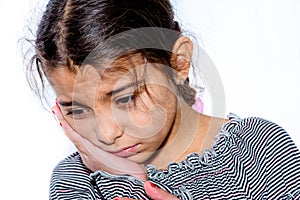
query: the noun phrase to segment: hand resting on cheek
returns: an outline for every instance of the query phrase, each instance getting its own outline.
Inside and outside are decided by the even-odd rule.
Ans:
[[[112,174],[116,174],[120,175],[123,174],[127,174],[135,177],[145,181],[147,177],[144,166],[124,158],[118,157],[112,154],[107,152],[96,146],[90,141],[83,137],[74,130],[64,118],[59,107],[57,105],[52,108],[52,111],[55,115],[59,121],[61,126],[62,126],[63,130],[66,135],[72,142],[76,147],[81,156],[83,162],[87,168],[94,172],[99,170],[103,170]]]

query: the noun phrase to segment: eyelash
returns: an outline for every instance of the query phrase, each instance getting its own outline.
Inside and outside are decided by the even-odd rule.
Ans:
[[[137,96],[137,94],[131,94],[133,95],[122,96],[124,97],[117,98],[114,100],[114,104],[119,107],[123,107],[127,108],[132,106],[132,104],[133,106]],[[89,111],[88,109],[72,109],[66,113],[66,115],[71,116],[75,119],[83,119],[85,116]]]
[[[134,102],[136,98],[136,95],[134,94],[130,95],[129,95],[118,98],[114,100],[114,104],[121,107],[131,107],[129,106],[133,105]]]
[[[89,111],[86,109],[75,109],[68,111],[66,115],[71,116],[76,119],[80,119],[84,118],[84,115]]]

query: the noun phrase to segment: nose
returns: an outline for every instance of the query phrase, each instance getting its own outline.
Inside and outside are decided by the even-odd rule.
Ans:
[[[97,138],[99,141],[104,143],[105,144],[110,145],[114,144],[114,143],[116,139],[121,137],[123,133],[123,131],[119,125],[110,108],[105,110],[102,110],[98,112],[97,112],[96,116],[98,125]]]

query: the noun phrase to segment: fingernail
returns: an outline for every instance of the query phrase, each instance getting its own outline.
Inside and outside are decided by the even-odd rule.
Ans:
[[[115,197],[117,198],[112,199],[115,200],[119,200],[119,198]]]
[[[152,188],[156,188],[156,185],[153,183],[151,182],[149,183]]]
[[[56,106],[59,107],[58,100],[56,98]]]
[[[62,126],[62,123],[60,121],[60,126]]]
[[[52,112],[55,116],[55,111],[53,110],[52,111]]]

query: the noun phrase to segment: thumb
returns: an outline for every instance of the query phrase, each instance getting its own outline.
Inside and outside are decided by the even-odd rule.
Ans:
[[[177,200],[179,199],[175,196],[160,188],[159,188],[152,183],[153,182],[147,181],[144,184],[144,188],[147,194],[151,199],[156,200]]]

